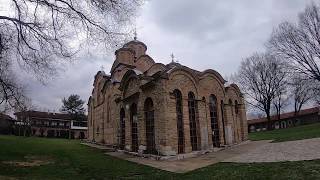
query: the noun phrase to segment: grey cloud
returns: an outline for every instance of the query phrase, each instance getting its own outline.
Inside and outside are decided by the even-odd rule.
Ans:
[[[201,0],[197,1],[175,0],[166,1],[156,0],[152,0],[147,3],[141,12],[141,17],[137,18],[138,36],[139,40],[143,41],[148,47],[148,52],[157,62],[170,63],[170,54],[173,52],[181,63],[196,69],[201,70],[211,68],[216,70],[223,75],[229,75],[236,72],[241,60],[256,51],[262,51],[264,48],[264,44],[275,26],[285,20],[295,20],[297,16],[298,12],[302,11],[307,3],[312,2],[308,0],[227,0]],[[61,98],[65,97],[72,93],[80,94],[82,99],[87,100],[91,93],[94,74],[100,69],[100,66],[104,66],[108,74],[115,56],[113,53],[104,53],[102,49],[98,55],[86,56],[81,56],[80,60],[75,63],[68,66],[66,71],[63,72],[46,86],[42,86],[36,80],[28,80],[29,89],[28,93],[38,107],[58,110],[61,105]]]

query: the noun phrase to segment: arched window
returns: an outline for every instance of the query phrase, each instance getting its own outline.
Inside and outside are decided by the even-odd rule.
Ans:
[[[216,96],[212,95],[210,95],[209,99],[209,103],[210,117],[211,121],[212,137],[213,147],[218,147],[220,146],[219,135],[218,115],[217,112],[217,101]]]
[[[184,144],[184,129],[183,116],[182,95],[180,91],[176,89],[176,90],[173,91],[176,101],[176,107],[177,123],[178,147],[178,153],[184,153],[185,149]]]
[[[131,150],[134,152],[138,152],[138,124],[137,109],[137,105],[134,103],[133,103],[130,108],[130,113],[131,129],[132,146]]]
[[[194,151],[198,150],[198,136],[197,123],[196,116],[197,108],[197,104],[195,98],[195,96],[193,92],[189,92],[188,95],[188,107],[189,111],[190,131],[190,139],[191,141],[192,151]]]
[[[96,133],[99,134],[100,132],[100,127],[98,126],[96,130]]]
[[[149,154],[156,154],[155,142],[155,138],[154,121],[154,107],[153,102],[151,98],[147,98],[145,101],[144,105],[145,117],[146,135],[146,140],[147,144],[146,153]]]
[[[110,105],[111,98],[109,94],[107,102],[107,116],[106,120],[107,118],[107,123],[111,122],[110,121],[111,113],[110,108],[111,110]]]
[[[100,104],[103,102],[103,94],[102,90],[103,86],[103,81],[100,81],[98,84],[97,96],[99,97],[97,97],[98,101],[97,99],[99,105]]]
[[[120,149],[124,149],[125,143],[125,110],[122,108],[121,107],[120,114]]]
[[[230,98],[228,103],[231,111],[232,119],[234,115],[233,107],[233,103],[231,99]]]
[[[235,113],[238,114],[239,112],[239,105],[237,100],[235,100]]]
[[[224,102],[225,101],[221,100],[220,109],[221,107],[220,111],[221,110],[222,126],[223,132],[223,136],[224,144],[226,144],[226,140],[225,133],[226,135],[225,130],[225,126],[224,111]]]

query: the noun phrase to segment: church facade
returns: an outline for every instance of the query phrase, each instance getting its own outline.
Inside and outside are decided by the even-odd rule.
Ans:
[[[182,65],[173,61],[167,65],[155,62],[150,56],[146,54],[147,46],[136,39],[127,43],[115,52],[116,57],[109,75],[100,70],[95,76],[92,94],[88,102],[88,140],[112,146],[122,150],[144,154],[152,154],[164,156],[181,154],[212,149],[217,147],[239,143],[247,139],[247,127],[246,112],[243,97],[237,85],[233,84],[226,87],[226,82],[220,74],[214,70],[210,69],[201,72]]]

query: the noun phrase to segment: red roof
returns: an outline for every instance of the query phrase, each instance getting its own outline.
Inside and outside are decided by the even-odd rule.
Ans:
[[[33,111],[25,111],[23,112],[18,112],[13,114],[17,116],[17,117],[21,116],[30,117],[38,118],[51,119],[56,119],[69,120],[73,120],[72,115],[68,114],[56,113],[47,112]]]
[[[311,108],[307,109],[301,110],[300,111],[297,116],[301,116],[313,114],[320,113],[320,106]],[[265,117],[261,118],[253,119],[247,121],[249,125],[250,124],[254,124],[258,123],[267,122],[267,118]],[[288,119],[294,117],[294,112],[287,112],[289,113],[284,113],[280,115],[280,119]],[[275,121],[278,120],[278,116],[277,115],[273,115],[272,117],[271,115],[271,121]]]
[[[0,119],[9,120],[15,120],[13,118],[8,115],[1,113],[0,114]]]

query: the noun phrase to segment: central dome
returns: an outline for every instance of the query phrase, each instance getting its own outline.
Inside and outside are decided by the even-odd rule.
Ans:
[[[147,50],[147,47],[143,42],[139,41],[135,38],[135,39],[123,45],[124,48],[129,48],[135,51],[135,58],[139,58],[141,55],[145,55]]]

